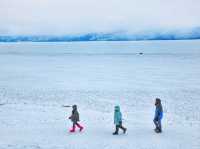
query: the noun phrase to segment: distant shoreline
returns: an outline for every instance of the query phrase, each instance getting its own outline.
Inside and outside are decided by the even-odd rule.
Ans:
[[[186,39],[148,39],[132,40],[52,40],[54,41],[50,40],[51,41],[45,40],[20,40],[10,41],[0,40],[0,43],[13,43],[28,42],[26,43],[30,42],[34,43],[35,42],[40,43],[44,42],[42,43],[53,42],[51,43],[56,42],[120,42],[135,41],[177,41],[192,40],[200,40],[200,38],[190,38]]]
[[[197,29],[197,30],[185,33],[180,34],[180,33],[173,32],[167,33],[154,32],[150,33],[137,33],[133,34],[119,33],[90,33],[86,34],[68,35],[0,35],[0,42],[80,42],[99,41],[146,41],[151,40],[149,41],[156,40],[196,40],[200,39],[200,29]]]

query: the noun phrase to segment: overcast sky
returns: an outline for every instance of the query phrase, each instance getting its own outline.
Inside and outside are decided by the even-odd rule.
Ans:
[[[154,29],[171,29],[190,28],[200,26],[200,0],[0,0],[0,35],[11,34],[43,34],[49,35],[51,34],[55,35],[83,33],[98,32],[103,32],[126,31],[130,32],[143,31]]]

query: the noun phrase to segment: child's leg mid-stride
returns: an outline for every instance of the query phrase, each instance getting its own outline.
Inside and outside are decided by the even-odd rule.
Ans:
[[[76,127],[74,122],[73,125],[71,129],[70,128],[70,132],[75,132]]]
[[[155,119],[153,120],[156,127],[155,130],[157,132],[162,132],[162,129],[161,120],[157,119]]]
[[[157,119],[154,119],[153,121],[156,127],[155,129],[158,129]]]
[[[71,128],[70,132],[75,132],[76,126],[80,129],[81,132],[83,130],[83,126],[82,126],[78,123],[73,123],[72,130]]]
[[[127,128],[126,130],[126,128],[122,126],[122,122],[121,121],[119,125],[116,125],[116,129],[114,133],[113,134],[113,135],[117,135],[119,130],[120,127],[123,131],[123,133],[126,133]]]
[[[161,120],[158,120],[157,124],[158,122],[158,126],[159,132],[162,132],[162,129]]]
[[[81,132],[83,130],[83,126],[82,126],[78,123],[76,123],[77,126],[80,130]]]
[[[113,135],[117,135],[119,130],[119,125],[116,125],[116,129],[114,133],[113,134]]]

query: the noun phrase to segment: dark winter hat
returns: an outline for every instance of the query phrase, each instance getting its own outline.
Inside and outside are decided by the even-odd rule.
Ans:
[[[160,98],[156,98],[155,106],[156,105],[160,105],[161,103],[161,99]]]
[[[73,109],[77,109],[77,105],[73,105],[72,107]]]
[[[118,106],[115,106],[115,111],[120,111],[120,106],[116,105]]]

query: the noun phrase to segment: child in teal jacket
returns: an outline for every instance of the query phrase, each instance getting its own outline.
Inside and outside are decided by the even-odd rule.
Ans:
[[[127,128],[126,130],[126,128],[122,126],[122,115],[120,111],[120,107],[119,106],[115,106],[114,115],[114,124],[116,125],[116,129],[114,133],[113,134],[113,135],[117,135],[118,133],[120,127],[123,131],[123,133],[126,133]]]

